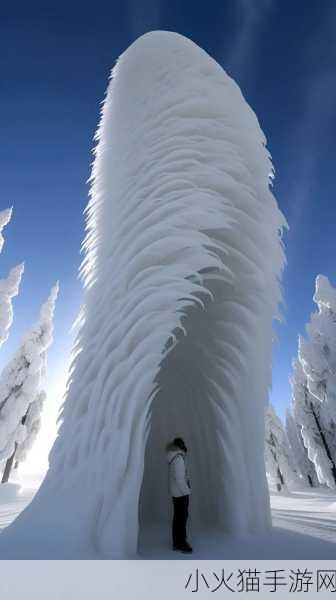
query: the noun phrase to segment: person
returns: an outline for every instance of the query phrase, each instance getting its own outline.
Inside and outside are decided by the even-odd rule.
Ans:
[[[171,442],[167,444],[166,448],[169,472],[169,490],[172,498],[174,511],[172,525],[172,533],[173,549],[188,553],[192,553],[192,548],[187,541],[186,529],[188,517],[189,497],[191,493],[191,488],[186,466],[185,456],[187,452],[187,448],[183,439],[178,437]]]

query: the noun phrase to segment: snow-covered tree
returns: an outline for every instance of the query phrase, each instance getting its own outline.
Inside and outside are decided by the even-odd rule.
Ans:
[[[316,286],[315,293],[313,298],[318,307],[318,312],[312,313],[310,321],[306,327],[307,338],[299,337],[299,358],[307,377],[308,389],[316,398],[325,403],[324,410],[329,412],[329,417],[336,425],[336,289],[332,287],[327,277],[319,274],[316,279]]]
[[[81,271],[84,282],[84,304],[59,434],[49,458],[50,466],[44,483],[23,516],[0,536],[0,555],[3,559],[9,547],[20,549],[21,557],[32,555],[32,546],[25,535],[26,527],[34,528],[34,556],[73,557],[96,548],[106,557],[134,557],[140,535],[155,521],[167,523],[166,458],[162,449],[178,429],[190,449],[190,472],[193,485],[193,513],[196,524],[214,526],[219,532],[236,534],[263,533],[272,525],[264,457],[264,412],[271,377],[272,321],[279,313],[281,298],[280,278],[285,261],[281,233],[286,224],[269,187],[272,165],[258,121],[237,86],[215,61],[188,39],[170,32],[152,32],[140,38],[120,57],[107,93],[98,130],[84,250],[86,254]],[[43,528],[35,526],[43,515]]]
[[[21,264],[11,270],[7,278],[0,280],[0,347],[8,338],[9,329],[12,323],[13,319],[12,298],[16,296],[18,293],[22,275],[24,270],[24,265]]]
[[[12,298],[18,294],[20,283],[24,268],[24,264],[21,264],[12,269],[6,279],[0,279],[0,347],[7,340],[10,327],[13,319]],[[3,229],[10,221],[12,214],[12,209],[10,208],[0,212],[0,252],[2,251],[4,240],[2,233]]]
[[[1,253],[4,243],[4,239],[2,233],[3,230],[6,225],[10,222],[12,214],[12,208],[9,208],[2,211],[0,211],[0,251]]]
[[[305,447],[301,433],[301,426],[297,424],[292,414],[291,410],[287,409],[286,414],[286,431],[296,468],[301,477],[302,482],[311,487],[315,487],[319,485],[314,463],[309,458],[307,448]]]
[[[42,390],[37,393],[35,398],[28,408],[25,418],[24,423],[26,431],[26,436],[22,442],[18,443],[15,455],[15,460],[17,463],[22,462],[25,460],[29,451],[33,446],[41,427],[41,416],[46,397],[46,393]]]
[[[328,442],[331,432],[327,431],[326,420],[323,416],[322,411],[323,404],[313,395],[309,392],[307,378],[300,361],[297,359],[293,361],[293,372],[291,380],[292,390],[292,402],[293,416],[296,422],[301,428],[301,433],[305,447],[307,448],[309,459],[314,463],[318,479],[321,484],[325,484],[331,488],[335,488],[336,480],[336,473],[335,456],[333,453],[333,449]]]
[[[296,470],[287,436],[280,418],[276,414],[273,406],[269,404],[265,411],[265,459],[266,471],[270,485],[275,485],[278,491],[283,491],[288,489],[298,481],[298,475]]]
[[[52,342],[54,309],[58,293],[58,283],[52,290],[46,303],[41,308],[39,320],[25,337],[13,358],[3,370],[0,377],[0,461],[7,460],[2,479],[2,483],[8,481],[9,474],[15,457],[17,446],[23,444],[29,432],[25,422],[28,416],[30,405],[35,401],[46,366],[47,350]]]

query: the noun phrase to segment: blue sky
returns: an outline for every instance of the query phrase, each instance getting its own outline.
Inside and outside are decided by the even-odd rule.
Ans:
[[[80,261],[79,250],[84,228],[83,210],[86,205],[93,139],[109,72],[119,54],[138,36],[153,29],[173,30],[188,36],[210,53],[239,84],[245,97],[256,113],[267,138],[276,171],[275,194],[291,228],[285,239],[288,264],[284,278],[284,323],[276,327],[278,339],[274,352],[272,398],[281,416],[291,396],[288,381],[292,357],[296,354],[297,338],[314,307],[312,300],[316,273],[325,273],[336,286],[335,237],[336,206],[333,196],[335,187],[336,101],[335,58],[336,4],[331,0],[212,0],[206,2],[194,0],[127,0],[123,2],[35,2],[16,2],[2,7],[0,24],[1,102],[0,114],[2,138],[0,149],[1,177],[0,208],[14,205],[14,217],[5,232],[6,242],[0,261],[0,275],[5,276],[9,268],[24,260],[26,267],[20,295],[15,301],[15,318],[9,342],[1,349],[0,367],[8,360],[22,336],[37,317],[40,305],[56,280],[60,280],[61,292],[57,307],[54,344],[50,353],[49,372],[54,379],[60,376],[71,346],[70,327],[77,314],[81,298],[81,287],[76,275]]]

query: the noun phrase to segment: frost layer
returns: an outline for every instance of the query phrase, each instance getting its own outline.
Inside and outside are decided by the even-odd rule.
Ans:
[[[166,528],[169,504],[164,446],[171,436],[183,435],[189,449],[189,467],[192,481],[191,528],[214,526],[225,533],[242,534],[264,531],[270,524],[269,498],[264,465],[264,412],[271,376],[272,319],[277,313],[280,299],[279,278],[285,261],[280,235],[285,221],[268,186],[272,167],[258,121],[236,85],[215,61],[188,39],[174,33],[152,32],[138,39],[121,57],[114,69],[103,108],[92,175],[91,199],[87,211],[87,234],[84,244],[86,256],[81,270],[85,289],[85,300],[59,435],[51,453],[49,474],[33,502],[0,539],[1,557],[17,538],[15,555],[27,557],[80,557],[95,549],[110,558],[135,556],[139,536],[158,519]],[[23,540],[33,530],[35,544]]]

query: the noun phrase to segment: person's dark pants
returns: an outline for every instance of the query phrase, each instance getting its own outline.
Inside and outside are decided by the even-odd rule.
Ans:
[[[178,497],[173,497],[174,514],[173,518],[172,527],[172,531],[173,545],[178,548],[182,546],[186,543],[186,525],[188,517],[189,495]]]

